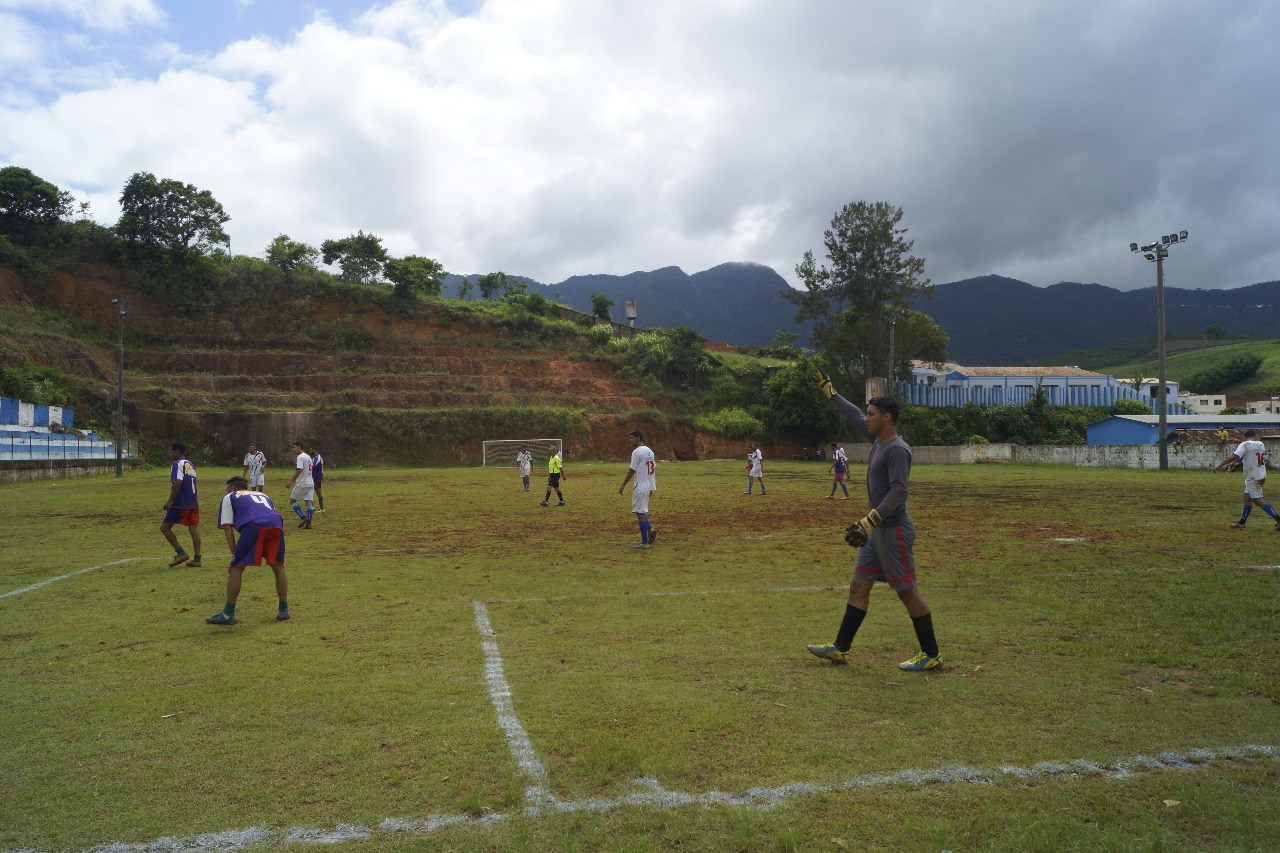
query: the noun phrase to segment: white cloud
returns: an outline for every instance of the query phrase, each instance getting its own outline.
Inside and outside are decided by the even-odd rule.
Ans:
[[[114,219],[114,198],[131,172],[144,170],[206,187],[225,205],[236,251],[258,253],[280,231],[314,244],[361,229],[382,235],[392,253],[429,255],[460,273],[502,269],[552,282],[574,274],[682,266],[690,272],[737,260],[767,263],[789,278],[805,249],[820,251],[822,233],[841,204],[859,199],[892,201],[906,209],[905,223],[935,282],[994,272],[1046,285],[1063,279],[1149,287],[1151,273],[1127,254],[1127,244],[1177,227],[1193,234],[1168,271],[1183,286],[1234,286],[1280,277],[1280,257],[1267,240],[1280,224],[1280,172],[1271,149],[1280,134],[1280,99],[1274,90],[1280,10],[1262,2],[1187,7],[1171,16],[1154,0],[1037,5],[998,0],[959,7],[937,0],[909,6],[744,0],[618,4],[579,0],[492,0],[460,19],[440,0],[390,0],[346,26],[322,16],[284,42],[260,38],[233,43],[204,63],[186,58],[153,79],[128,76],[110,64],[50,74],[64,91],[42,106],[11,91],[0,108],[0,162],[13,162],[93,198],[96,216]],[[159,14],[151,3],[115,4]]]
[[[104,30],[122,30],[138,25],[155,25],[161,23],[165,16],[153,0],[0,0],[0,9],[62,14],[90,28]]]

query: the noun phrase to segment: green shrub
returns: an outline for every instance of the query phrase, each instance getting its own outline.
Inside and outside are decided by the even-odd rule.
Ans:
[[[377,339],[374,334],[363,329],[350,328],[338,330],[330,334],[327,344],[327,349],[334,352],[343,351],[350,351],[357,352],[371,350],[377,343]]]
[[[76,383],[56,368],[39,365],[23,367],[0,367],[0,396],[15,398],[24,402],[43,405],[62,406],[70,405],[75,393]]]
[[[1124,398],[1116,401],[1113,410],[1116,415],[1133,415],[1152,414],[1152,406],[1136,399]]]
[[[740,408],[726,408],[696,419],[695,425],[700,429],[733,439],[746,439],[763,435],[765,430],[764,422]]]
[[[1255,354],[1239,354],[1215,364],[1186,378],[1182,385],[1187,388],[1195,388],[1198,393],[1220,393],[1230,386],[1238,384],[1254,376],[1263,363],[1262,355]]]

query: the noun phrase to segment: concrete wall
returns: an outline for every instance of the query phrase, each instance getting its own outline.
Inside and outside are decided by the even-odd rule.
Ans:
[[[1060,446],[1043,445],[1025,446],[1006,444],[976,444],[976,445],[912,447],[913,462],[920,464],[966,464],[1000,462],[1034,462],[1091,467],[1138,468],[1159,469],[1159,449],[1156,445]],[[1208,469],[1225,459],[1236,448],[1233,444],[1225,450],[1220,450],[1214,445],[1191,445],[1167,452],[1169,469]],[[845,449],[851,461],[865,462],[869,452],[869,444],[850,444]],[[1275,464],[1280,462],[1280,442],[1265,442],[1271,453]]]

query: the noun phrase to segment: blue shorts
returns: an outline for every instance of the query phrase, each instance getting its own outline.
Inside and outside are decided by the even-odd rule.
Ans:
[[[285,558],[285,543],[281,527],[260,527],[250,524],[241,529],[239,539],[229,567],[233,568],[261,565],[264,561],[271,565],[283,565]]]

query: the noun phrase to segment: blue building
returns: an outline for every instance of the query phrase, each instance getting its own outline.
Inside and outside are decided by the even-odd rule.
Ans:
[[[1087,444],[1091,446],[1110,445],[1150,445],[1159,441],[1159,415],[1116,415],[1087,425]],[[1206,430],[1215,431],[1223,427],[1233,431],[1256,430],[1260,438],[1280,437],[1280,414],[1270,415],[1219,415],[1207,416],[1185,415],[1167,415],[1166,420],[1169,430]]]

